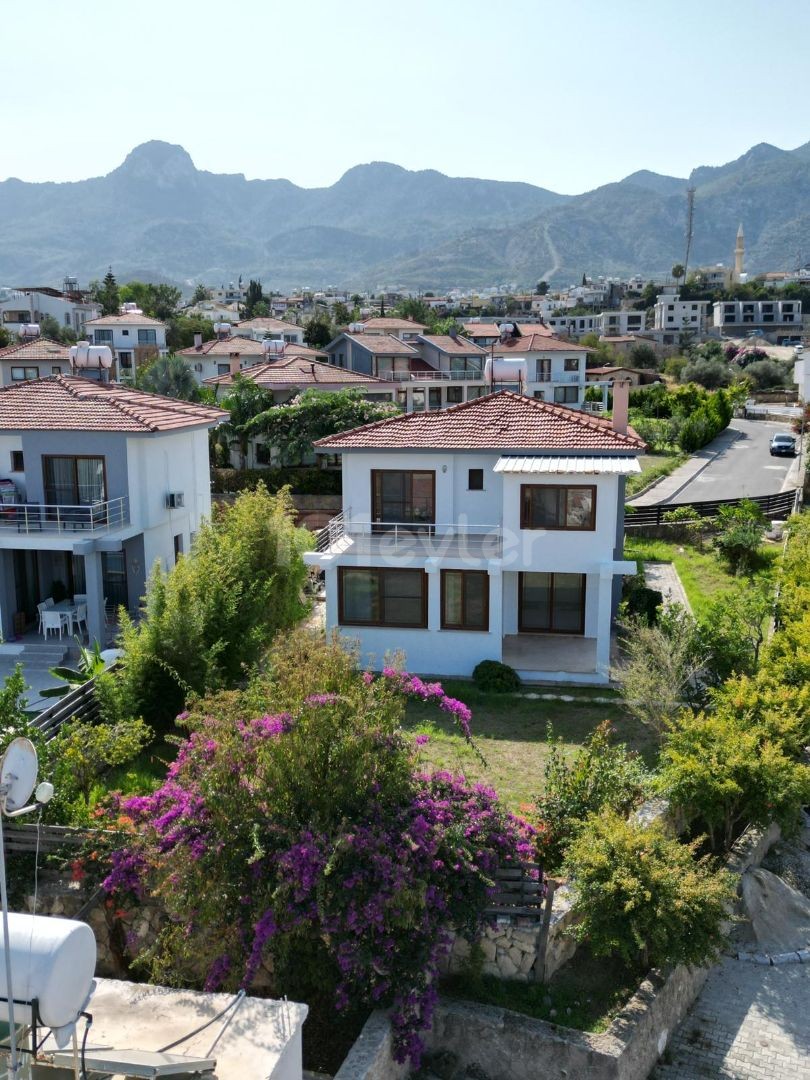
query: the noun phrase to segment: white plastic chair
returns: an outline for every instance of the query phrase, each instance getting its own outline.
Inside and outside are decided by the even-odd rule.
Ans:
[[[59,637],[61,642],[63,629],[69,629],[69,619],[65,612],[59,611],[44,610],[41,614],[42,626],[42,632],[46,640],[51,630],[59,632]]]
[[[87,603],[87,594],[74,594],[72,599],[74,604],[78,605]]]
[[[44,611],[48,610],[49,606],[47,602],[41,602],[36,605],[38,616],[39,623],[38,624],[38,632],[42,633],[43,628],[42,621],[42,616]],[[51,604],[52,607],[52,601]]]
[[[82,623],[84,624],[84,632],[88,633],[87,614],[87,603],[78,603],[76,609],[74,616],[74,622],[80,630]]]

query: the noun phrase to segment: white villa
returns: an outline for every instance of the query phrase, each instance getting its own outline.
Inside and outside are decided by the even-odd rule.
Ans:
[[[108,346],[113,352],[118,380],[126,382],[133,381],[139,365],[151,360],[158,355],[165,355],[168,351],[166,339],[166,324],[145,314],[133,304],[125,304],[120,314],[103,316],[87,322],[86,329],[92,344]]]
[[[364,661],[380,667],[387,653],[404,650],[408,669],[426,674],[469,676],[479,660],[495,659],[512,665],[524,679],[604,684],[609,678],[611,628],[623,577],[636,567],[623,559],[624,477],[641,471],[637,458],[646,445],[627,425],[627,383],[614,385],[614,420],[610,421],[505,390],[441,411],[406,414],[322,439],[315,445],[318,452],[342,454],[344,511],[319,535],[318,549],[304,558],[325,572],[327,627],[359,640]]]
[[[22,627],[36,626],[37,604],[49,597],[58,581],[68,596],[86,595],[89,637],[104,642],[105,609],[121,605],[133,611],[144,592],[145,579],[157,559],[167,569],[188,549],[203,517],[211,515],[208,430],[228,416],[221,410],[73,376],[57,375],[0,387],[0,629],[5,640],[13,640]]]

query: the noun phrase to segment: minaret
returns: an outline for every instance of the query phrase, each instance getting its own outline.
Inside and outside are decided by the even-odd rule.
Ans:
[[[734,282],[739,282],[743,274],[743,266],[745,245],[743,227],[742,223],[740,223],[737,234],[735,249],[735,262],[733,278]]]

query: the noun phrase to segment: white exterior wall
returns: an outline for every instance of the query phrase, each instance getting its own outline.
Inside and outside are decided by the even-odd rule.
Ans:
[[[59,324],[60,328],[68,326],[78,333],[82,332],[87,321],[97,317],[100,313],[100,308],[96,305],[78,303],[66,297],[54,297],[45,293],[33,292],[29,294],[15,292],[10,298],[0,301],[0,319],[5,328],[15,333],[19,332],[22,323],[9,321],[4,317],[5,313],[25,310],[29,312],[28,322],[37,322],[45,315],[53,317]]]
[[[204,429],[154,437],[132,437],[127,440],[127,459],[131,525],[143,531],[145,568],[147,575],[156,559],[160,561],[165,571],[174,563],[174,536],[179,533],[183,536],[183,552],[189,552],[192,532],[196,532],[203,516],[210,516],[211,508],[208,453],[208,431]],[[185,505],[182,509],[166,508],[166,495],[170,492],[183,492]]]
[[[672,331],[689,330],[699,331],[703,326],[709,301],[681,301],[677,295],[660,295],[654,308],[654,328],[660,330],[668,330]]]
[[[0,435],[0,479],[9,479],[14,483],[23,501],[26,497],[25,474],[21,472],[13,472],[11,466],[11,456],[13,451],[23,451],[22,437],[17,433],[16,435]]]

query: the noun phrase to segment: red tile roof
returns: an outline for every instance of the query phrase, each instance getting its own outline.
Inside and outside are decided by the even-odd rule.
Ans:
[[[86,325],[96,327],[124,325],[155,326],[159,326],[164,327],[166,324],[160,320],[148,316],[144,314],[139,314],[131,312],[121,314],[103,316],[92,320],[88,320]]]
[[[257,329],[284,332],[296,331],[303,334],[303,328],[295,324],[270,317],[256,317],[251,319],[241,321],[237,324],[240,329]]]
[[[363,324],[367,329],[387,331],[394,330],[411,330],[415,332],[421,332],[427,329],[427,326],[410,320],[384,316],[382,317],[377,316],[363,320]]]
[[[346,333],[344,336],[375,355],[390,355],[409,356],[418,355],[417,350],[409,343],[387,334],[352,334]]]
[[[262,342],[246,337],[231,336],[223,339],[215,339],[203,343],[200,350],[193,346],[180,350],[179,354],[185,357],[216,356],[228,356],[235,354],[260,357],[264,356]],[[326,359],[326,353],[303,346],[285,342],[283,356],[299,355],[314,359]]]
[[[70,352],[69,347],[46,337],[39,337],[34,339],[14,344],[0,350],[0,360],[38,361],[55,362],[70,362]]]
[[[374,385],[392,391],[392,384],[376,377],[341,368],[331,364],[310,360],[303,356],[288,356],[283,357],[243,369],[238,373],[244,378],[254,381],[257,385],[266,387],[299,386]],[[232,385],[233,375],[229,373],[204,380],[206,385]]]
[[[361,449],[485,449],[500,452],[505,450],[606,451],[642,451],[646,445],[632,429],[625,434],[614,431],[609,421],[583,412],[505,391],[501,391],[441,411],[412,413],[377,422],[318,440],[315,445],[326,450]]]
[[[570,353],[575,352],[586,353],[594,351],[587,347],[573,342],[567,342],[555,337],[531,333],[524,333],[524,335],[516,338],[510,337],[495,344],[494,351],[496,356],[504,352],[526,353],[533,352],[563,352]]]
[[[473,338],[477,337],[496,338],[500,336],[499,324],[492,322],[486,322],[477,323],[468,321],[461,324],[465,335]],[[513,320],[503,318],[502,323],[513,322],[523,335],[534,334],[548,336],[554,336],[554,332],[551,327],[538,323],[517,323]]]
[[[455,338],[450,335],[420,335],[419,342],[424,342],[435,347],[443,353],[455,355],[473,355],[477,354],[486,355],[486,350],[464,337],[460,336]]]
[[[144,392],[116,384],[103,384],[87,379],[70,375],[57,375],[29,382],[13,384],[0,388],[0,430],[49,430],[142,433],[171,431],[203,425],[211,426],[229,415],[223,410]]]

